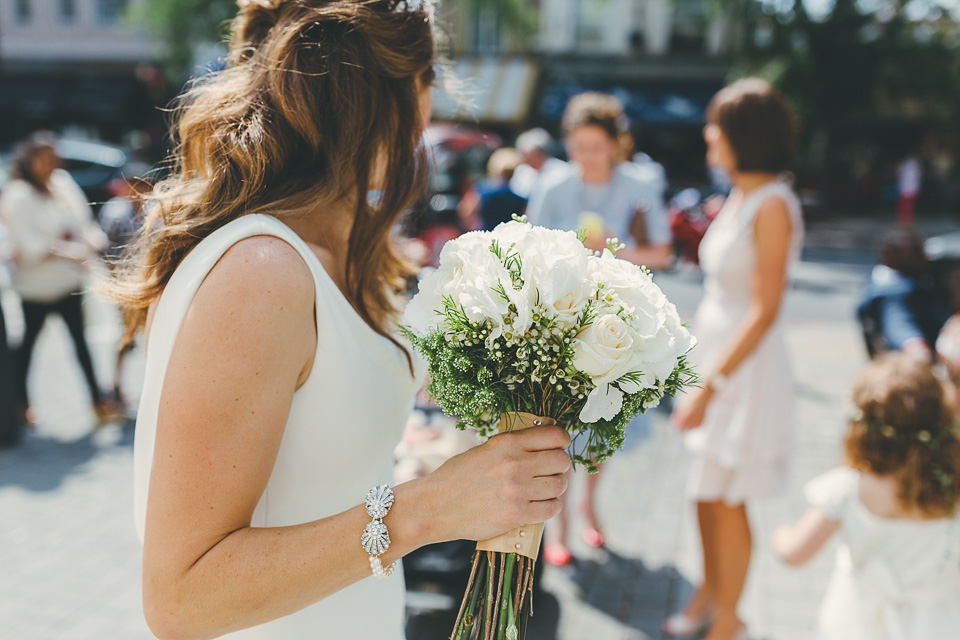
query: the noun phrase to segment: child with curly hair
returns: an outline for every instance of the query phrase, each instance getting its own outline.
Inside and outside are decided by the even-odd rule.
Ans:
[[[774,535],[774,551],[789,565],[802,565],[812,558],[838,530],[842,537],[833,574],[820,613],[817,639],[826,640],[907,640],[911,638],[944,638],[953,636],[960,627],[960,519],[957,514],[960,497],[960,438],[956,429],[955,398],[952,389],[936,377],[929,365],[902,354],[889,354],[870,363],[855,380],[852,393],[856,408],[846,440],[847,464],[813,479],[805,489],[811,508],[796,524],[779,528]]]

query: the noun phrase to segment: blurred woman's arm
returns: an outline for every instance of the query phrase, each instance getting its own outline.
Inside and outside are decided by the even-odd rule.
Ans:
[[[752,285],[752,301],[750,309],[733,338],[725,354],[719,361],[714,370],[701,372],[706,385],[689,394],[674,415],[674,423],[682,429],[692,429],[702,424],[706,409],[715,391],[710,384],[711,377],[719,375],[731,376],[743,361],[753,353],[777,318],[786,286],[791,238],[793,232],[791,218],[785,202],[778,198],[769,198],[758,209],[755,220],[756,267]]]

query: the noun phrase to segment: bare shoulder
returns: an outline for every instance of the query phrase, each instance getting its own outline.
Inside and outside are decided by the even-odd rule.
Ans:
[[[312,299],[314,290],[313,276],[300,253],[287,242],[274,236],[259,235],[243,239],[227,250],[207,277],[223,280],[225,285],[240,288],[251,288],[256,292],[271,291],[281,295],[286,294],[305,296]]]
[[[253,335],[282,337],[309,340],[315,338],[314,321],[315,287],[313,277],[302,256],[289,244],[283,240],[272,236],[255,236],[239,241],[227,250],[207,276],[193,300],[185,325],[189,325],[191,319],[202,323],[204,331],[217,335],[223,330],[228,336],[249,338]]]
[[[782,197],[776,196],[766,197],[759,205],[754,220],[755,231],[758,238],[783,237],[790,237],[793,225],[791,214],[787,203]]]
[[[789,221],[790,212],[786,200],[779,194],[774,194],[765,198],[758,207],[756,216],[758,221],[762,218],[767,218],[771,217],[778,218],[783,218]]]

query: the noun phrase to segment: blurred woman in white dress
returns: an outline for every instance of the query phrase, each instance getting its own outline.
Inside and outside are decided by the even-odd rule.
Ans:
[[[693,455],[687,493],[696,502],[704,560],[703,582],[682,612],[664,620],[664,630],[673,635],[690,635],[707,628],[707,640],[727,640],[746,636],[736,609],[746,580],[752,546],[746,500],[773,495],[785,488],[792,430],[790,366],[780,320],[781,301],[787,288],[790,265],[798,259],[802,245],[803,227],[800,204],[791,189],[779,176],[790,168],[796,124],[788,104],[768,83],[758,79],[745,79],[725,88],[711,101],[705,133],[708,163],[729,173],[734,187],[725,205],[709,229],[699,249],[705,289],[693,326],[699,342],[692,355],[705,384],[682,399],[673,416],[677,427],[687,432],[686,445]]]

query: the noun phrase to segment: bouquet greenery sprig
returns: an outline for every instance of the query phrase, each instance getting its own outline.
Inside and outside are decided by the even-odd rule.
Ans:
[[[413,345],[429,361],[429,392],[448,415],[459,416],[461,428],[472,427],[487,437],[521,422],[516,417],[525,413],[548,419],[572,434],[571,458],[591,471],[622,446],[626,424],[636,415],[697,380],[686,359],[695,341],[647,270],[615,257],[616,239],[601,254],[588,250],[578,234],[535,227],[518,218],[489,232],[470,232],[444,245],[437,270],[425,278],[405,311],[402,328]],[[452,639],[521,639],[531,610],[533,569],[543,525],[481,542]],[[529,550],[518,542],[536,540]],[[524,547],[520,555],[510,551]]]

